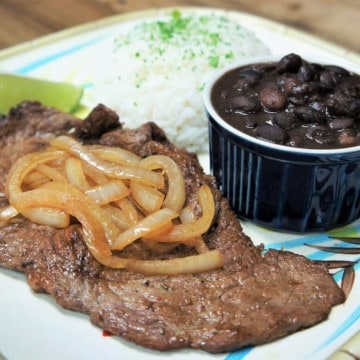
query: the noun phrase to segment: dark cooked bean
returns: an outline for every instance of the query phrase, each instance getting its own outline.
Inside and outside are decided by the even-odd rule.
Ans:
[[[312,123],[321,123],[325,122],[326,118],[324,114],[308,106],[300,106],[294,109],[294,113],[299,120],[303,123],[307,124]]]
[[[339,66],[333,65],[327,65],[323,67],[327,70],[328,70],[333,73],[336,74],[344,76],[348,76],[349,74],[349,72],[345,69]]]
[[[239,96],[232,98],[231,103],[235,111],[248,112],[254,112],[260,109],[260,105],[259,101],[256,97],[252,96],[239,95]]]
[[[339,135],[339,143],[343,145],[344,146],[350,146],[359,145],[359,138],[356,131],[352,129],[346,129],[342,131],[341,131]]]
[[[302,60],[300,56],[292,53],[285,56],[281,59],[280,60],[277,65],[277,72],[281,74],[287,72],[297,72],[302,63]]]
[[[300,86],[301,85],[301,81],[300,80],[296,75],[291,73],[291,74],[286,73],[286,74],[281,75],[278,79],[278,84],[283,91],[287,94],[288,93],[292,93],[292,90],[296,87]]]
[[[334,144],[337,143],[338,139],[338,135],[334,132],[331,132],[331,130],[327,130],[325,131],[316,131],[313,135],[313,139],[318,143],[324,145]]]
[[[325,103],[321,101],[316,100],[311,102],[310,101],[309,106],[312,108],[323,113],[327,112],[326,111],[326,107]]]
[[[315,72],[311,66],[308,63],[304,62],[301,66],[298,71],[298,75],[299,79],[305,82],[309,82],[313,80],[315,76]]]
[[[324,125],[318,125],[314,124],[307,127],[306,136],[309,138],[313,138],[313,134],[316,132],[322,131],[326,131],[328,128]]]
[[[287,98],[285,94],[277,87],[273,85],[269,85],[264,88],[260,91],[259,98],[261,102],[265,108],[271,111],[277,111],[283,108],[287,103]]]
[[[272,120],[274,124],[283,129],[287,130],[292,129],[299,125],[299,121],[298,120],[293,113],[291,113],[279,112],[274,115]]]
[[[307,133],[308,137],[312,139],[316,142],[320,144],[333,144],[337,142],[338,138],[338,135],[335,130],[329,129],[325,126],[320,126],[316,125],[309,127],[309,128]]]
[[[289,94],[298,96],[299,95],[306,95],[310,94],[317,89],[317,84],[313,83],[301,83],[293,87],[289,93]]]
[[[322,88],[328,90],[335,86],[338,81],[338,80],[335,74],[329,71],[322,71],[320,74],[320,79],[319,77],[320,83]]]
[[[258,138],[266,140],[271,142],[276,143],[282,144],[286,139],[286,133],[281,128],[267,124],[259,126],[255,129],[255,133]]]
[[[326,104],[330,113],[334,115],[341,116],[348,116],[352,117],[357,116],[360,112],[360,100],[353,98],[341,93],[337,93],[327,99]]]
[[[354,123],[354,119],[350,118],[337,118],[329,121],[329,127],[332,129],[336,130],[340,130],[353,127]]]
[[[292,96],[288,98],[288,101],[292,104],[293,104],[297,106],[301,106],[306,104],[306,99],[302,97],[300,97]]]
[[[238,76],[239,78],[234,87],[239,91],[243,91],[247,90],[250,86],[256,83],[261,77],[261,73],[252,69],[249,69],[238,72]]]
[[[356,98],[360,98],[360,82],[353,81],[355,80],[351,78],[350,79],[344,80],[338,87],[339,92],[340,92],[350,97]]]

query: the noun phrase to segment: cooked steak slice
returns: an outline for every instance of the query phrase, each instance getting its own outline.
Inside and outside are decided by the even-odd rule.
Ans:
[[[8,117],[0,122],[0,194],[3,189],[7,171],[16,158],[25,153],[42,148],[46,140],[62,133],[70,133],[82,137],[84,141],[128,148],[143,156],[159,153],[171,156],[179,165],[185,174],[189,201],[193,201],[193,193],[203,182],[213,186],[217,206],[216,221],[205,238],[209,247],[220,249],[226,260],[222,269],[194,275],[161,276],[147,276],[126,271],[109,269],[98,263],[89,252],[83,241],[81,226],[74,224],[62,230],[34,224],[21,217],[0,224],[0,266],[24,272],[32,289],[36,291],[49,293],[65,308],[88,313],[93,323],[106,330],[143,346],[161,350],[188,347],[214,352],[230,351],[245,346],[265,343],[315,324],[327,318],[332,306],[344,302],[344,295],[325,268],[301,256],[288,252],[271,250],[263,254],[262,248],[254,246],[251,241],[243,232],[238,220],[216,187],[213,177],[204,175],[195,155],[174,147],[168,142],[164,133],[154,124],[147,124],[135,130],[123,129],[121,125],[106,127],[104,132],[101,126],[101,110],[109,117],[109,110],[103,108],[83,122],[35,103],[23,103],[12,111]],[[171,256],[181,255],[185,248],[180,246]],[[140,253],[139,257],[154,256],[147,253]],[[92,120],[97,122],[96,128],[90,127]],[[1,202],[6,204],[6,198],[2,195]]]

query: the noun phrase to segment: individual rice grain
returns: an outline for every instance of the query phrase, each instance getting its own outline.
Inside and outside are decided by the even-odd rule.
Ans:
[[[154,121],[165,130],[169,138],[173,143],[190,151],[208,152],[208,139],[207,120],[204,113],[201,96],[206,80],[212,72],[244,57],[269,54],[267,47],[256,38],[251,32],[225,16],[214,13],[203,15],[194,13],[184,15],[175,10],[167,17],[161,20],[137,23],[126,32],[116,36],[113,43],[113,54],[107,74],[103,80],[96,83],[94,90],[97,99],[118,112],[123,123],[128,127],[137,127],[147,121]]]

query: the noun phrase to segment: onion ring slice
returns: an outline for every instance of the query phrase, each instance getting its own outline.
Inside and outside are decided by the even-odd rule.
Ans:
[[[112,250],[121,250],[136,240],[147,235],[149,233],[160,228],[179,215],[171,209],[163,208],[151,214],[137,222],[137,224],[129,228],[120,234],[115,240],[111,247]]]
[[[191,223],[181,224],[173,226],[172,230],[162,236],[159,236],[155,241],[162,242],[185,242],[193,239],[200,236],[208,231],[212,223],[215,212],[215,205],[213,197],[209,185],[202,185],[199,189],[198,194],[198,198],[200,206],[202,210],[202,216],[198,219]]]
[[[90,251],[96,258],[97,254],[104,256],[111,256],[111,253],[107,237],[102,224],[99,220],[102,216],[102,209],[98,206],[96,206],[91,198],[72,185],[60,182],[51,182],[41,187],[21,194],[18,198],[18,202],[16,207],[20,213],[25,212],[32,208],[41,207],[51,207],[55,209],[66,211],[70,215],[75,217],[83,226],[84,239]]]
[[[149,170],[162,169],[166,174],[168,178],[168,189],[167,194],[164,200],[164,206],[178,212],[182,209],[186,199],[185,185],[185,181],[182,173],[178,165],[170,157],[162,155],[153,155],[148,157],[141,160],[140,165]]]
[[[65,150],[73,155],[78,157],[100,170],[108,176],[113,178],[124,179],[134,179],[153,186],[160,189],[164,187],[164,180],[161,174],[138,167],[121,165],[105,161],[97,157],[77,141],[70,137],[63,135],[51,140],[50,144],[55,147],[60,149]]]

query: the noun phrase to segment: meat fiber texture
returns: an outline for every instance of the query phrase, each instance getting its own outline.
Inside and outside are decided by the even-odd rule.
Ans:
[[[324,267],[291,252],[271,250],[264,252],[262,248],[254,246],[249,238],[243,232],[238,219],[218,190],[212,177],[204,174],[196,156],[173,146],[167,139],[163,131],[153,123],[147,123],[136,129],[128,130],[123,128],[114,112],[102,105],[95,108],[84,122],[34,102],[24,102],[13,109],[8,116],[0,119],[0,204],[7,204],[4,192],[4,184],[9,168],[19,156],[45,147],[48,140],[62,134],[71,134],[85,143],[95,143],[123,147],[143,156],[154,154],[165,154],[172,157],[180,166],[186,179],[187,202],[195,201],[195,194],[200,185],[206,183],[212,187],[216,203],[216,216],[214,224],[204,238],[210,249],[220,249],[224,256],[224,265],[222,269],[194,275],[150,276],[107,268],[97,262],[89,252],[83,240],[81,226],[76,223],[62,230],[32,223],[20,216],[8,222],[0,222],[0,266],[26,273],[29,286],[36,292],[47,292],[64,308],[89,314],[92,322],[107,331],[142,346],[160,350],[183,348],[201,349],[210,352],[226,352],[250,345],[266,343],[313,325],[327,318],[332,306],[344,302],[344,294]],[[183,256],[188,253],[181,245],[170,256]],[[156,256],[147,250],[136,255],[141,258],[152,258]]]

